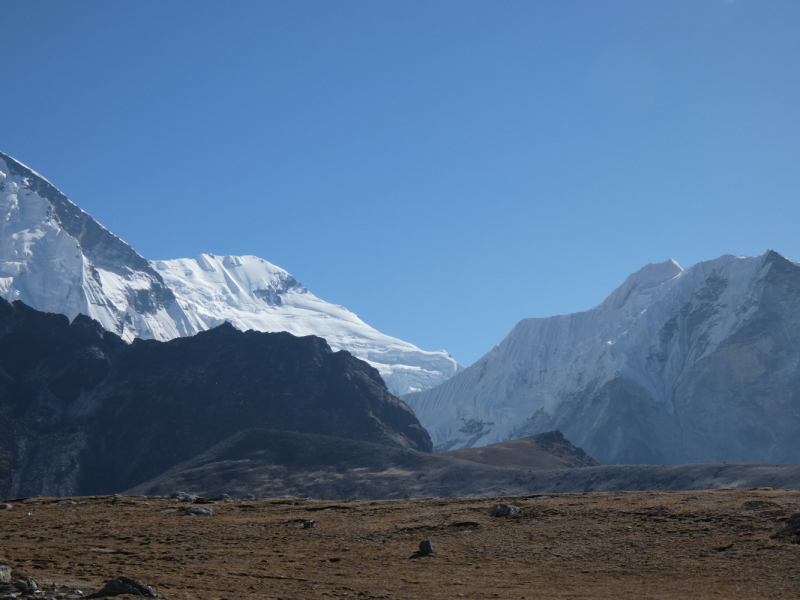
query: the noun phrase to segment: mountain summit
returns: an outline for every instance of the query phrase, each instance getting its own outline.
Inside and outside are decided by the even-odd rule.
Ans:
[[[179,335],[174,323],[183,316],[167,313],[175,304],[175,298],[160,276],[142,256],[83,211],[40,175],[0,152],[0,215],[2,222],[0,233],[0,295],[10,301],[19,300],[41,311],[65,314],[71,320],[80,313],[99,321],[104,327],[130,342],[135,337],[169,339]]]
[[[526,319],[517,324],[505,340],[469,368],[433,390],[404,396],[431,434],[436,450],[482,446],[557,429],[601,463],[772,462],[800,462],[800,301],[800,265],[771,250],[758,257],[725,256],[684,269],[673,261],[649,265],[634,273],[602,303],[589,311],[540,319]]]
[[[380,333],[343,307],[330,304],[314,296],[285,271],[256,256],[215,256],[207,253],[196,258],[150,262],[88,215],[43,177],[7,155],[0,152],[0,298],[21,301],[37,310],[63,314],[72,319],[83,313],[129,342],[136,338],[167,340],[204,331],[227,321],[242,330],[252,329],[267,332],[287,331],[296,335],[317,335],[326,339],[334,350],[345,350],[376,367],[393,395],[425,390],[441,383],[463,368],[444,351],[426,352],[404,341]]]

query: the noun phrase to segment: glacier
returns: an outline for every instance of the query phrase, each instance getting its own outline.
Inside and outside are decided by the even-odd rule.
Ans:
[[[283,269],[255,256],[219,256],[204,254],[194,259],[180,259],[150,262],[176,296],[175,321],[182,336],[215,327],[225,321],[242,330],[252,329],[267,332],[286,331],[298,336],[315,335],[325,338],[333,350],[345,350],[375,367],[395,395],[428,389],[436,386],[463,368],[444,351],[433,352],[421,350],[414,345],[381,333],[366,324],[344,307],[327,303],[312,294]]]
[[[599,306],[581,313],[521,320],[501,343],[464,371],[434,389],[403,396],[430,434],[436,450],[481,446],[556,429],[603,463],[661,463],[759,461],[800,461],[800,323],[800,265],[771,250],[758,257],[725,256],[683,269],[673,260],[646,266],[632,275]]]
[[[344,350],[376,367],[393,395],[429,390],[464,369],[444,351],[424,351],[411,344],[378,332],[345,308],[318,299],[281,268],[255,256],[217,256],[205,253],[194,259],[148,261],[68,199],[44,177],[0,151],[0,213],[3,217],[0,233],[0,296],[10,301],[19,300],[38,310],[63,314],[71,319],[82,313],[129,342],[136,338],[166,340],[191,335],[227,322],[242,330],[287,331],[298,336],[315,335],[325,338],[334,350]]]

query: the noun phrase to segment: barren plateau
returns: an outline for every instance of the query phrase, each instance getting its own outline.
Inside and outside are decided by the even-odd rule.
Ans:
[[[88,593],[121,574],[154,586],[159,594],[172,600],[339,597],[396,599],[683,598],[797,598],[800,587],[800,492],[769,489],[721,489],[717,490],[580,493],[503,497],[333,501],[291,498],[222,502],[197,500],[213,510],[213,516],[183,516],[188,505],[168,498],[133,496],[16,499],[7,501],[13,508],[0,511],[0,562],[14,569],[13,577],[31,576],[43,587],[50,583],[72,585]],[[521,513],[507,518],[490,517],[492,507],[501,503],[514,503]],[[427,557],[410,558],[422,540],[430,540],[435,552]],[[302,528],[309,519],[317,522],[314,528]]]

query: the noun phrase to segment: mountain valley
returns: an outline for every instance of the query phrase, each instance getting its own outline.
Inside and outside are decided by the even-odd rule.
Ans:
[[[20,496],[117,493],[126,490],[159,495],[181,486],[205,495],[231,491],[276,496],[400,498],[408,496],[769,486],[797,488],[800,437],[800,265],[771,250],[759,257],[725,256],[683,269],[674,261],[648,265],[633,274],[599,306],[581,313],[521,321],[502,343],[466,370],[444,352],[427,352],[373,330],[347,309],[319,300],[284,270],[258,257],[203,254],[196,258],[148,261],[94,220],[38,174],[0,152],[0,206],[6,210],[0,243],[0,456],[0,494]]]

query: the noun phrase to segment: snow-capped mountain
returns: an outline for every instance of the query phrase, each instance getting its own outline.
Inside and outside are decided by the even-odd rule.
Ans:
[[[0,295],[8,300],[20,300],[38,310],[64,314],[72,320],[78,313],[88,315],[129,342],[137,337],[163,340],[192,335],[228,321],[241,330],[287,331],[297,335],[317,335],[326,339],[334,350],[345,350],[377,367],[391,392],[397,395],[431,388],[449,378],[463,368],[444,351],[428,352],[374,330],[345,308],[324,302],[302,287],[289,273],[257,257],[217,257],[206,253],[197,258],[149,262],[74,204],[43,177],[7,155],[0,152]]]
[[[499,345],[467,369],[433,390],[404,396],[430,434],[437,450],[485,445],[556,429],[603,463],[665,463],[739,461],[800,462],[800,265],[770,250],[759,258],[726,256],[683,269],[674,261],[648,265],[632,275],[598,307],[581,313],[521,321]]]
[[[443,351],[426,352],[408,343],[381,333],[366,324],[346,308],[328,303],[316,297],[300,284],[286,271],[256,256],[218,256],[204,254],[194,259],[181,259],[150,262],[175,295],[181,319],[176,321],[181,335],[188,335],[214,327],[226,321],[243,330],[251,329],[268,332],[287,331],[297,336],[316,335],[325,338],[334,350],[346,350],[377,368],[392,393],[398,394],[433,388],[463,368]]]
[[[174,323],[183,316],[174,313],[177,307],[173,294],[150,264],[130,247],[99,224],[41,176],[0,152],[0,294],[9,301],[20,300],[37,310],[64,314],[71,319],[81,313],[93,318],[109,330],[129,341],[138,336],[166,340],[180,335]]]

